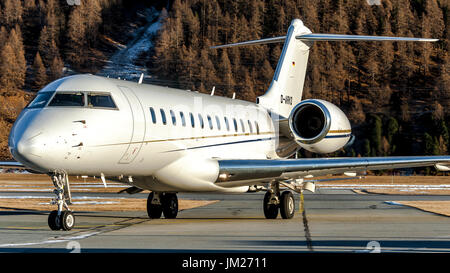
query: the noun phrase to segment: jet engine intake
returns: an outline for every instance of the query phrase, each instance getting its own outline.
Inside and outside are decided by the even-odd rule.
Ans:
[[[342,148],[348,143],[351,138],[351,126],[349,121],[345,114],[338,107],[331,103],[323,100],[311,99],[303,101],[294,107],[289,117],[289,128],[299,146],[311,152],[324,154],[334,152]]]

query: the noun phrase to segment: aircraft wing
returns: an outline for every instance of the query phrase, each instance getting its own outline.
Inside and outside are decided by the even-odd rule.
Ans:
[[[218,160],[220,170],[216,184],[226,187],[249,185],[256,183],[294,179],[302,178],[308,176],[312,176],[316,177],[330,174],[357,173],[372,170],[382,170],[421,167],[433,166],[442,171],[450,171],[450,156],[412,156],[408,157],[379,157],[333,158],[294,159],[228,160]]]
[[[18,162],[8,161],[0,161],[0,169],[20,169],[27,168],[24,165]]]

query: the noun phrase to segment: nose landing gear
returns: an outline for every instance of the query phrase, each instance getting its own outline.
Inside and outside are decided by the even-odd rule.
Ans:
[[[69,209],[68,205],[72,204],[68,177],[67,173],[63,172],[55,172],[51,177],[54,185],[56,189],[54,191],[56,198],[52,200],[51,205],[57,205],[59,209],[52,211],[49,215],[48,220],[48,224],[51,230],[63,230],[67,231],[71,230],[74,226],[75,222],[75,218],[72,211]],[[62,210],[65,209],[65,211]]]

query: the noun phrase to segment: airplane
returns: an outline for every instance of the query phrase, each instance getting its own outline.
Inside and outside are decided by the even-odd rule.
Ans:
[[[305,189],[314,190],[314,185],[302,179],[333,174],[354,174],[374,170],[434,166],[441,171],[450,171],[450,156],[426,156],[290,159],[301,148],[320,154],[332,153],[342,148],[352,140],[351,125],[344,112],[332,103],[319,99],[301,100],[310,48],[314,42],[327,41],[401,41],[434,42],[438,39],[327,34],[314,34],[298,19],[293,19],[285,36],[211,47],[217,49],[238,46],[285,42],[269,89],[254,102],[218,96],[191,91],[147,84],[103,77],[87,74],[67,76],[50,83],[38,92],[36,97],[23,110],[15,122],[9,136],[9,149],[16,162],[0,162],[0,167],[7,168],[21,167],[50,176],[55,187],[53,204],[58,207],[48,215],[48,224],[51,230],[71,230],[75,224],[75,217],[69,206],[71,202],[69,176],[92,176],[129,185],[131,190],[151,190],[147,200],[147,210],[149,218],[176,218],[178,211],[177,193],[188,192],[242,193],[264,191],[263,208],[265,219],[276,219],[280,213],[282,219],[292,219],[296,210],[292,191],[299,194]]]

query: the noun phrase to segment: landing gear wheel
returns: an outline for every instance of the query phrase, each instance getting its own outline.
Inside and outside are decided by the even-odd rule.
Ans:
[[[48,220],[48,224],[51,230],[60,230],[61,228],[61,222],[59,217],[58,216],[58,211],[54,210],[49,215]]]
[[[162,212],[162,206],[159,204],[152,204],[152,201],[154,197],[154,192],[151,192],[148,197],[147,202],[147,211],[149,218],[153,219],[157,219],[161,218]]]
[[[74,215],[70,210],[68,205],[72,204],[71,197],[68,175],[65,171],[56,171],[50,175],[55,188],[54,192],[57,197],[51,201],[51,205],[57,205],[58,209],[50,213],[48,219],[48,224],[51,230],[62,230],[66,231],[70,230],[74,227],[75,221]]]
[[[282,218],[285,219],[291,219],[294,217],[295,211],[295,201],[293,195],[290,191],[286,191],[282,193],[280,200],[280,213]]]
[[[161,199],[162,206],[164,217],[168,219],[175,219],[178,213],[178,202],[177,195],[173,193],[165,193]]]
[[[268,219],[276,219],[278,215],[279,205],[269,203],[271,199],[272,195],[272,193],[268,191],[265,195],[264,197],[263,206],[264,214],[267,220]]]
[[[71,230],[74,226],[75,222],[75,218],[72,212],[70,211],[63,211],[60,217],[60,221],[62,230],[67,231]]]

